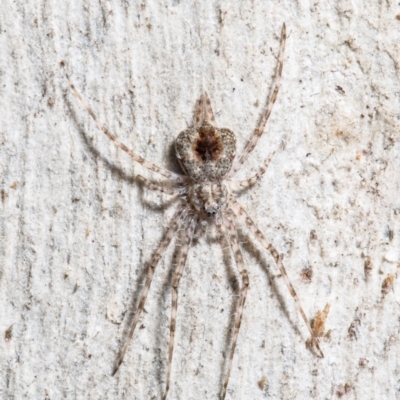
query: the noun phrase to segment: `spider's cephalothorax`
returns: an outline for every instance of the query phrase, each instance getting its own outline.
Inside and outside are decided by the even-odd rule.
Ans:
[[[231,168],[235,156],[236,148],[236,138],[233,132],[225,128],[220,129],[215,126],[215,120],[208,95],[205,92],[199,99],[196,110],[195,122],[193,127],[183,131],[178,136],[175,144],[177,157],[183,169],[191,179],[197,182],[218,182],[225,178]]]
[[[296,306],[312,336],[312,342],[319,353],[323,357],[316,337],[307,319],[277,251],[256,226],[251,218],[234,197],[234,192],[252,185],[263,175],[273,154],[269,156],[264,165],[255,176],[242,181],[235,181],[230,179],[245,162],[248,156],[255,147],[263,131],[277,97],[282,72],[286,30],[283,24],[277,72],[273,92],[266,108],[263,112],[259,123],[244,151],[234,162],[236,145],[235,135],[229,130],[217,128],[207,92],[198,100],[193,127],[179,133],[176,142],[176,150],[177,156],[186,176],[171,172],[146,160],[130,150],[123,144],[96,118],[94,113],[70,81],[71,88],[102,131],[120,148],[126,152],[136,161],[149,170],[160,174],[168,178],[168,182],[154,183],[141,176],[137,177],[151,189],[180,197],[180,203],[159,247],[151,260],[136,314],[131,324],[128,337],[123,347],[113,372],[115,374],[122,362],[144,307],[156,266],[174,237],[178,236],[180,245],[177,251],[177,262],[172,283],[172,299],[169,348],[167,368],[166,389],[163,399],[165,400],[169,389],[176,323],[179,284],[193,237],[199,229],[207,225],[206,217],[213,217],[221,233],[227,241],[242,280],[237,303],[227,370],[223,384],[220,399],[224,400],[227,389],[247,292],[249,285],[249,278],[240,249],[234,216],[238,217],[247,227],[250,232],[272,255],[289,290],[295,301]]]
[[[187,197],[189,203],[194,210],[202,216],[213,217],[224,207],[228,198],[228,191],[226,185],[221,182],[230,171],[235,156],[236,146],[236,138],[233,132],[224,128],[217,128],[214,116],[208,95],[204,93],[200,98],[196,106],[194,126],[181,132],[178,136],[175,143],[177,157],[183,169],[194,182],[189,182]]]

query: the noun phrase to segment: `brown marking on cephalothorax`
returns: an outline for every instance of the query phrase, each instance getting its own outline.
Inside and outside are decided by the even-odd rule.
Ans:
[[[217,161],[221,155],[223,145],[222,144],[221,138],[218,134],[216,128],[208,124],[203,124],[198,130],[198,138],[193,144],[193,150],[197,157],[204,162],[207,160]]]
[[[175,145],[177,157],[184,171],[193,180],[197,182],[219,182],[229,173],[236,153],[236,138],[233,132],[227,129],[217,127],[208,94],[204,92],[198,101],[195,111],[193,126],[181,132],[177,137]]]
[[[200,126],[196,128],[190,128],[180,133],[177,138],[175,145],[177,158],[185,172],[196,182],[203,182],[207,181],[216,182],[220,181],[227,175],[231,168],[236,151],[236,138],[233,132],[227,129],[215,127],[205,122]]]

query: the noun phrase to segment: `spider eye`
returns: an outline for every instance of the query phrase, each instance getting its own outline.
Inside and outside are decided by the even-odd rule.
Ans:
[[[217,212],[217,210],[213,208],[214,209],[207,209],[207,207],[204,207],[204,210],[207,215],[208,216],[210,217],[215,215]]]

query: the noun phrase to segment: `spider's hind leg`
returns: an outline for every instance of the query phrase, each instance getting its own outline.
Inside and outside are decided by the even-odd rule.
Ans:
[[[128,337],[123,347],[112,374],[115,375],[123,361],[126,352],[144,307],[150,287],[156,266],[164,254],[169,244],[181,225],[186,215],[185,207],[181,206],[175,214],[172,220],[172,225],[168,229],[159,247],[152,257],[147,274],[144,287],[140,298],[138,307],[135,315],[130,327]]]
[[[167,368],[166,389],[162,400],[166,400],[170,385],[170,381],[174,343],[176,327],[176,318],[178,302],[178,289],[180,280],[186,263],[188,252],[190,248],[193,236],[197,223],[195,219],[190,218],[180,236],[182,244],[178,252],[178,260],[172,283],[172,306],[171,311],[170,334],[169,348],[168,355]]]
[[[279,254],[273,245],[269,243],[265,237],[257,227],[245,210],[236,200],[232,199],[231,202],[231,206],[234,212],[245,224],[250,231],[263,246],[267,250],[268,250],[274,259],[277,265],[289,291],[294,300],[296,308],[302,317],[311,335],[312,341],[318,351],[321,358],[325,356],[324,355],[319,345],[318,337],[315,334],[308,320],[300,303],[300,301],[294,288],[289,278],[281,258]]]
[[[223,383],[223,387],[221,392],[220,399],[224,400],[225,398],[231,372],[235,350],[241,322],[244,306],[249,285],[249,278],[244,262],[242,254],[240,250],[238,241],[237,230],[231,214],[227,214],[223,216],[222,223],[219,230],[224,233],[227,231],[227,238],[238,269],[241,276],[242,284],[240,290],[240,296],[236,308],[234,327],[232,338],[231,348],[229,358],[227,372]]]

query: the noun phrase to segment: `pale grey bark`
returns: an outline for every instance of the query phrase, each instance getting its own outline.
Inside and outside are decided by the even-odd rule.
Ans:
[[[209,92],[219,125],[236,131],[239,151],[243,149],[270,94],[282,23],[286,21],[288,36],[281,91],[265,133],[239,177],[251,176],[273,150],[277,151],[264,178],[241,196],[241,201],[275,247],[285,255],[285,265],[307,315],[311,318],[328,303],[332,305],[326,324],[331,338],[320,341],[326,357],[320,360],[304,347],[308,334],[271,256],[242,231],[241,235],[250,283],[227,399],[335,399],[348,383],[347,399],[400,399],[399,286],[396,276],[400,259],[399,141],[400,79],[400,9],[397,2],[329,1],[212,1],[208,2],[158,1],[3,1],[0,10],[0,136],[1,140],[0,345],[0,398],[6,399],[160,399],[164,388],[169,331],[173,247],[158,266],[143,317],[118,375],[110,375],[124,340],[150,257],[157,247],[174,209],[167,197],[141,188],[133,177],[139,173],[158,178],[130,160],[101,133],[68,88],[66,76],[70,76],[101,119],[127,146],[152,161],[179,172],[173,149],[174,137],[190,124],[196,99],[204,88]],[[169,399],[216,399],[222,384],[237,292],[237,271],[217,239],[201,239],[195,242],[181,281],[175,350]],[[382,297],[381,284],[390,273],[394,276],[393,291]],[[301,271],[309,266],[313,273],[310,284],[301,279]],[[367,277],[363,266],[370,259],[371,271]]]

